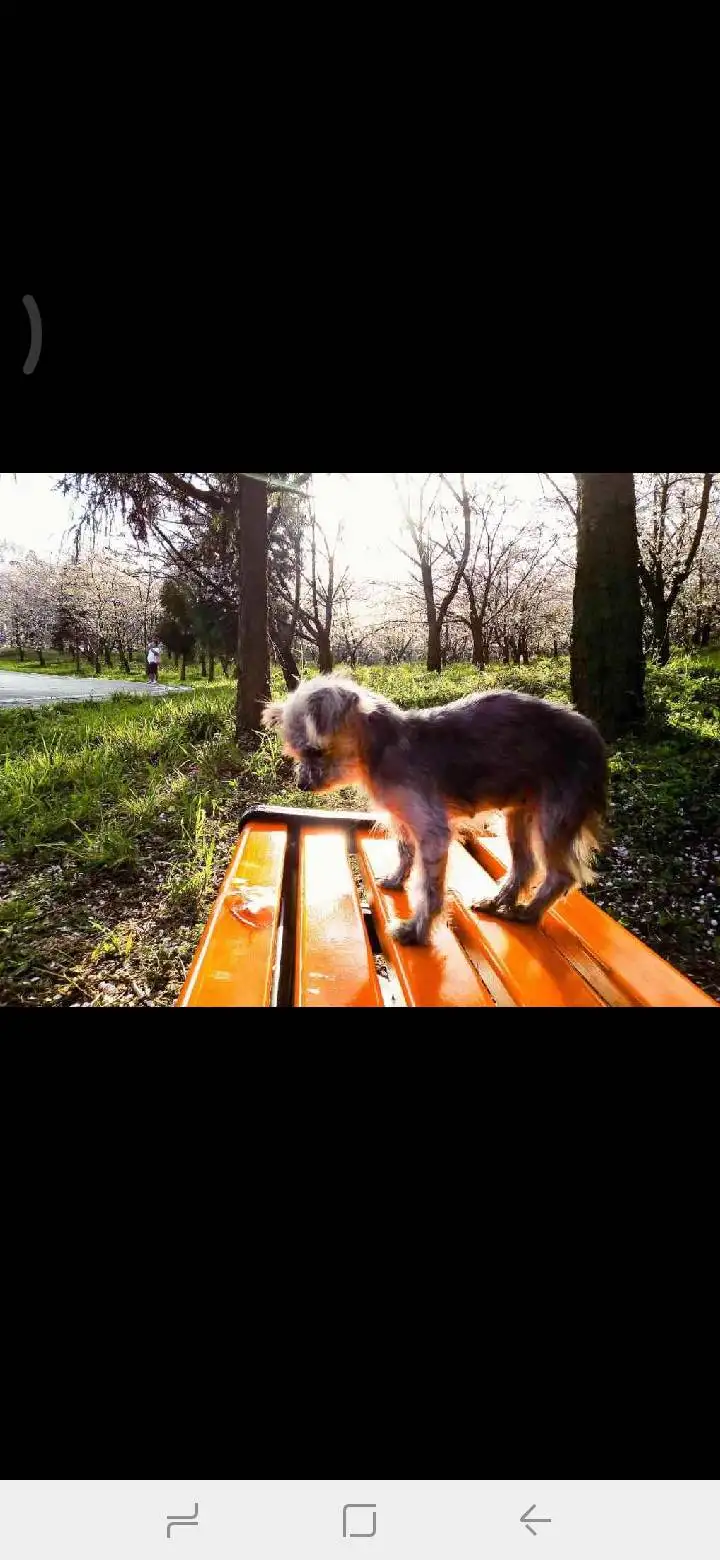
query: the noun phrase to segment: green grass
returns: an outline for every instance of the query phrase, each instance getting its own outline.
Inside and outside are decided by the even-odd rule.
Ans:
[[[245,757],[235,748],[232,735],[232,686],[206,687],[184,700],[139,700],[130,695],[115,695],[107,704],[71,703],[30,709],[14,708],[0,714],[0,860],[36,858],[42,852],[42,860],[72,862],[85,869],[137,864],[148,843],[165,834],[185,839],[189,821],[195,819],[198,804],[211,806],[237,789],[240,779],[261,784],[278,769],[271,737],[264,737],[260,750]]]
[[[0,672],[15,672],[91,678],[143,681],[147,681],[147,666],[144,656],[133,656],[130,662],[130,673],[123,669],[117,656],[113,655],[113,667],[107,667],[102,661],[100,671],[96,672],[92,661],[81,658],[79,673],[73,655],[52,650],[43,652],[44,665],[41,664],[36,651],[26,651],[24,661],[20,660],[16,651],[11,647],[0,650]],[[170,684],[179,684],[181,666],[176,667],[168,657],[164,657],[160,672],[160,682]],[[204,685],[208,680],[202,678],[200,663],[187,663],[185,683]],[[220,662],[216,659],[216,677],[210,687],[222,680]]]
[[[264,734],[258,746],[239,750],[233,739],[234,683],[200,684],[182,700],[148,700],[117,694],[107,703],[72,703],[0,712],[0,1003],[168,1004],[174,1000],[227,860],[243,809],[260,801],[308,805],[274,734]],[[720,897],[720,657],[676,657],[666,669],[648,669],[649,722],[645,734],[618,744],[612,755],[612,836],[592,897],[704,987],[719,996]],[[511,686],[556,699],[569,699],[567,662],[549,660],[524,668],[451,666],[439,678],[416,666],[361,668],[353,675],[407,707],[444,702],[480,687]],[[315,801],[322,806],[358,805],[358,795],[349,791]]]
[[[0,1003],[168,1003],[174,1000],[217,883],[223,874],[243,810],[253,802],[276,800],[295,805],[308,800],[295,787],[293,766],[283,758],[275,735],[264,734],[258,746],[239,750],[233,738],[235,683],[204,684],[182,699],[153,700],[117,693],[106,703],[72,703],[0,710]],[[348,793],[339,793],[333,804],[348,805]]]

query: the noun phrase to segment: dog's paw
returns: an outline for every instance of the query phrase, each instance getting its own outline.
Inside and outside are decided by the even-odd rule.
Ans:
[[[488,900],[473,902],[471,908],[478,912],[511,922],[530,925],[537,924],[539,917],[529,906],[514,904],[509,904],[500,898],[494,898]]]
[[[389,930],[394,940],[405,945],[422,945],[428,941],[427,928],[415,918],[406,920],[398,920],[391,923]]]
[[[483,900],[476,900],[472,901],[470,908],[474,911],[486,914],[501,916],[504,912],[504,907],[501,901],[496,897]]]
[[[378,886],[382,889],[388,891],[393,891],[403,889],[406,879],[397,873],[390,873],[378,881]]]
[[[506,912],[506,918],[521,924],[532,925],[538,925],[542,911],[540,912],[533,910],[532,906],[522,905],[516,905]]]

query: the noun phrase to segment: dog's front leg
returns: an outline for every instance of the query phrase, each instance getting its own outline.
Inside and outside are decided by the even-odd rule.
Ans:
[[[442,908],[450,832],[445,813],[422,807],[418,821],[423,826],[414,828],[420,862],[420,871],[416,901],[413,907],[414,913],[410,919],[393,923],[391,932],[396,941],[407,944],[423,944],[428,941],[432,922]]]
[[[399,863],[394,872],[390,873],[380,881],[379,887],[388,890],[397,890],[403,888],[410,875],[415,856],[415,846],[409,835],[401,829],[398,837]]]

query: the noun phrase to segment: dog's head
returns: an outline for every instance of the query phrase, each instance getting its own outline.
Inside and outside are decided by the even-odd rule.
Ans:
[[[372,704],[367,692],[345,678],[320,676],[301,684],[285,701],[268,705],[263,712],[263,724],[267,727],[281,726],[286,751],[296,758],[299,764],[298,785],[301,790],[319,792],[331,790],[360,780],[359,718]]]

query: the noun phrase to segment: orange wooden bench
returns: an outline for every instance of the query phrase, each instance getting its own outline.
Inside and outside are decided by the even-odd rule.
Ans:
[[[510,923],[470,909],[473,899],[486,897],[492,880],[502,876],[508,862],[508,845],[503,837],[474,837],[471,848],[454,841],[448,862],[446,914],[436,922],[428,948],[411,948],[393,942],[388,923],[409,913],[406,893],[382,890],[378,882],[396,861],[396,844],[373,833],[373,818],[365,813],[258,807],[244,816],[238,843],[177,1001],[178,1006],[264,1007],[504,1006],[551,1007],[716,1007],[717,1003],[576,890],[553,908],[537,928]]]

